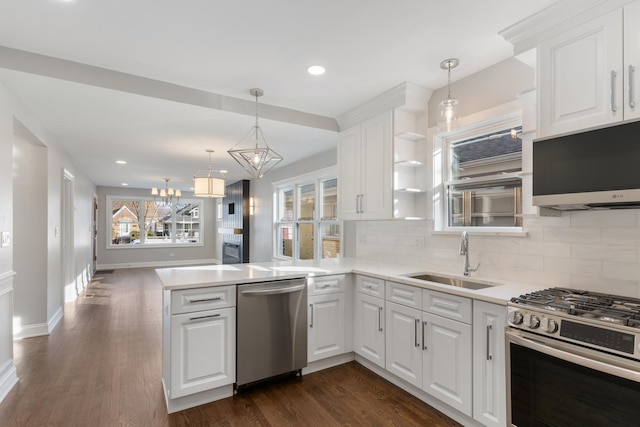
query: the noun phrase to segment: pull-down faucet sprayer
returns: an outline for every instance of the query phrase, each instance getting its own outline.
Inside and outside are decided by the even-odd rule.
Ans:
[[[468,235],[467,231],[462,231],[461,238],[460,254],[465,256],[463,268],[463,272],[464,276],[469,276],[471,272],[477,271],[480,265],[480,263],[474,267],[471,267],[469,263],[469,242]]]

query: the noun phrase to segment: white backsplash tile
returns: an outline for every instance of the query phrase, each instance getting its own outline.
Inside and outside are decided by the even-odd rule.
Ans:
[[[611,244],[571,244],[571,257],[576,259],[608,261],[631,262],[637,262],[637,245]]]
[[[640,210],[619,211],[565,212],[559,217],[541,217],[534,215],[524,215],[524,230],[527,235],[519,236],[507,235],[501,236],[472,233],[470,237],[470,261],[472,265],[481,263],[480,269],[471,276],[492,280],[528,283],[550,287],[561,286],[631,296],[640,296]],[[357,257],[377,262],[389,262],[416,267],[417,270],[462,275],[463,257],[459,255],[460,234],[433,233],[433,220],[421,221],[358,221],[356,232],[356,251]]]

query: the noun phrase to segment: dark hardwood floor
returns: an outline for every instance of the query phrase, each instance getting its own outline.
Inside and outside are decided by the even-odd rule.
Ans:
[[[354,362],[305,376],[284,378],[245,389],[233,397],[173,414],[167,415],[161,383],[161,325],[162,295],[160,285],[152,269],[123,269],[107,274],[96,274],[92,283],[75,302],[66,304],[64,318],[48,337],[32,338],[14,342],[14,355],[20,381],[0,405],[0,427],[29,426],[289,426],[459,426],[457,423]]]

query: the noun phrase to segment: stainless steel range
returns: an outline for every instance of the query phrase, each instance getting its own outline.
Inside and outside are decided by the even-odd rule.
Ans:
[[[640,426],[640,299],[564,288],[551,288],[513,298],[508,304],[507,351],[508,418],[512,426]]]

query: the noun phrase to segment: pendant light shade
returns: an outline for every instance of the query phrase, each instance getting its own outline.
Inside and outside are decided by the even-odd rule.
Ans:
[[[158,202],[157,198],[160,197],[160,203],[164,205],[170,205],[175,197],[177,204],[181,196],[181,190],[172,188],[168,186],[169,178],[164,178],[165,184],[165,188],[152,187],[151,193],[154,198],[154,201]]]
[[[196,171],[194,175],[194,196],[199,197],[221,198],[225,196],[225,188],[224,173],[227,171],[214,171],[211,166],[211,155],[215,150],[205,150],[209,155],[209,162],[208,169]],[[218,172],[223,178],[217,178],[212,176],[213,172]]]
[[[231,149],[227,152],[255,179],[260,179],[278,163],[283,159],[280,155],[270,148],[258,124],[258,98],[265,93],[260,89],[255,88],[250,90],[251,95],[256,97],[256,119],[255,124],[243,138]],[[251,141],[248,148],[236,148],[236,146],[241,145],[246,139]]]
[[[456,58],[451,58],[441,62],[440,67],[448,71],[448,85],[447,83],[448,93],[447,98],[440,102],[438,106],[438,131],[443,132],[448,132],[457,128],[459,124],[459,103],[457,99],[451,97],[451,69],[457,67],[460,61]]]

